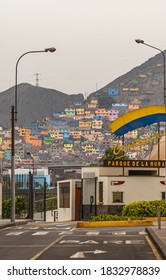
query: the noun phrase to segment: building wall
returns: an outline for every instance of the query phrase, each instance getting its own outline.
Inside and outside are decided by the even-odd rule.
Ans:
[[[85,167],[82,168],[83,190],[83,219],[89,219],[92,215],[109,214],[120,214],[124,205],[137,201],[148,200],[148,201],[161,199],[162,195],[165,191],[165,186],[160,182],[164,180],[164,176],[158,176],[158,168],[132,168],[124,167],[126,168],[94,167]],[[138,170],[142,172],[152,171],[156,172],[156,176],[152,175],[146,176],[142,174],[139,176],[129,176],[129,171],[133,171]],[[123,199],[121,202],[113,201],[113,193],[119,194],[122,193]],[[103,202],[99,201],[99,186],[102,182],[103,188]],[[91,203],[90,198],[92,196],[97,200],[93,202],[91,206],[90,205]]]

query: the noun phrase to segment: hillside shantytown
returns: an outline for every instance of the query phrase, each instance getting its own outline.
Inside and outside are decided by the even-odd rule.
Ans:
[[[62,180],[76,180],[76,186],[81,178],[85,180],[84,175],[80,169],[93,167],[100,168],[101,161],[103,158],[107,149],[112,148],[118,152],[122,151],[129,160],[115,160],[104,163],[103,167],[120,167],[150,168],[150,170],[139,174],[161,176],[164,168],[164,150],[160,150],[156,151],[158,144],[164,136],[165,126],[164,122],[153,124],[144,128],[135,129],[126,133],[123,137],[115,138],[108,127],[111,123],[127,112],[131,112],[152,104],[159,105],[163,103],[161,91],[163,81],[162,78],[162,62],[158,55],[139,67],[119,78],[103,88],[87,96],[80,100],[74,100],[67,104],[61,112],[53,112],[45,116],[40,120],[33,121],[20,126],[18,125],[15,130],[15,143],[16,153],[15,157],[16,179],[16,185],[17,189],[26,189],[30,181],[29,172],[33,175],[33,181],[37,190],[42,186],[45,178],[48,187],[58,190],[60,195],[63,188]],[[8,189],[10,184],[11,148],[11,128],[4,125],[0,127],[0,148],[1,168],[3,176],[3,188]],[[93,194],[88,198],[88,202],[96,205],[97,201],[102,204],[101,198]],[[102,193],[103,185],[98,181],[100,193]],[[24,84],[21,88],[31,89],[31,86]],[[124,203],[129,200],[123,201],[122,196],[119,203]],[[164,197],[164,190],[162,193],[159,198]],[[108,203],[115,203],[113,198]],[[105,174],[109,176],[109,171]],[[120,190],[116,190],[117,195]],[[59,184],[62,184],[59,190]],[[21,111],[19,116],[21,119]],[[119,181],[117,177],[115,181]],[[151,168],[155,169],[153,172]]]

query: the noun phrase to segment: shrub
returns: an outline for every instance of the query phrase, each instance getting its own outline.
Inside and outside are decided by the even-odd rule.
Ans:
[[[123,207],[122,214],[122,215],[127,216],[133,216],[156,217],[157,215],[157,208],[160,207],[161,211],[161,216],[166,216],[166,207],[165,203],[163,199],[159,200],[151,201],[144,201],[134,202],[127,205]]]
[[[111,215],[105,215],[93,216],[92,215],[91,220],[95,222],[100,221],[118,221],[133,220],[142,220],[143,218],[144,217],[129,216],[131,217],[125,216],[113,215],[109,214]]]
[[[162,198],[161,200],[149,201],[144,201],[134,202],[127,205],[123,207],[122,214],[121,216],[117,215],[106,215],[92,216],[91,220],[94,221],[111,221],[130,220],[142,220],[146,217],[157,217],[157,208],[160,207],[161,211],[161,217],[166,217],[166,207],[165,202]]]
[[[24,213],[26,212],[27,204],[27,198],[24,196],[19,196],[15,197],[15,212],[17,216],[19,216]],[[7,199],[9,200],[4,200],[2,204],[2,217],[5,218],[10,218],[11,216],[11,199]]]

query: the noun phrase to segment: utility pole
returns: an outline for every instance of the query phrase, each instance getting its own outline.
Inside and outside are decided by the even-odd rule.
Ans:
[[[39,85],[39,75],[41,74],[37,73],[33,75],[37,76],[36,77],[35,82],[36,80],[36,87],[40,86]]]

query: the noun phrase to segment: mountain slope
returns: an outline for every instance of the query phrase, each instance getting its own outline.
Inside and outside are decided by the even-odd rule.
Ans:
[[[129,104],[134,103],[134,99],[139,99],[140,103],[140,107],[143,107],[153,105],[164,105],[164,75],[163,58],[161,52],[142,64],[134,68],[127,73],[119,77],[96,92],[94,92],[88,97],[90,98],[101,97],[102,96],[106,98],[111,98],[113,103],[124,103]],[[108,96],[108,91],[114,89],[119,90],[119,94],[115,96]],[[134,89],[138,88],[138,90],[132,91],[133,87]],[[164,51],[165,56],[166,55],[166,51]]]
[[[46,116],[51,116],[55,113],[64,111],[64,109],[74,102],[81,101],[83,100],[83,94],[78,94],[68,95],[64,93],[60,92],[56,90],[39,87],[33,86],[26,83],[18,85],[18,125],[22,126],[22,125],[30,123],[37,120],[42,120]],[[10,127],[11,111],[11,106],[14,105],[14,87],[0,93],[0,124],[6,127]]]

